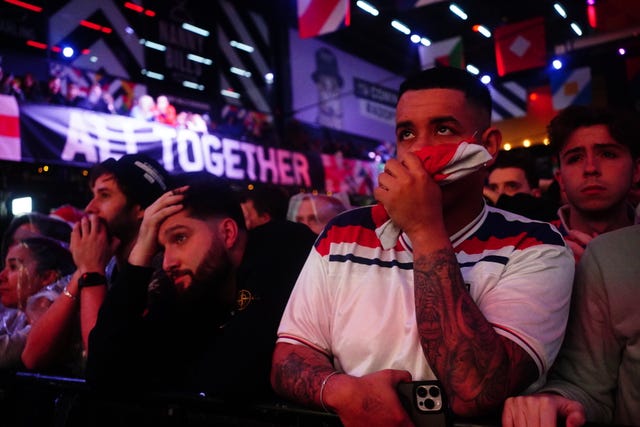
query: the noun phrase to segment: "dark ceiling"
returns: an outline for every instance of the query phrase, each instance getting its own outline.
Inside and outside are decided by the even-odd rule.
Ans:
[[[467,13],[468,18],[465,22],[449,11],[450,1],[441,1],[425,6],[402,11],[396,7],[398,0],[369,0],[380,12],[380,16],[374,17],[355,6],[355,1],[351,2],[351,25],[334,33],[319,37],[324,41],[375,64],[401,75],[407,74],[419,67],[417,48],[407,37],[390,26],[391,19],[397,19],[406,24],[412,31],[430,39],[434,42],[459,35],[463,37],[463,49],[466,63],[472,63],[485,72],[495,74],[494,40],[487,38],[472,30],[473,24],[481,24],[493,31],[497,26],[521,21],[535,17],[544,17],[548,52],[553,52],[555,46],[578,37],[570,28],[570,21],[576,21],[588,36],[590,30],[588,25],[585,0],[559,0],[569,15],[566,19],[559,16],[553,8],[554,0],[461,0],[454,2]],[[289,8],[289,17],[291,25],[296,25],[296,0],[286,0]]]

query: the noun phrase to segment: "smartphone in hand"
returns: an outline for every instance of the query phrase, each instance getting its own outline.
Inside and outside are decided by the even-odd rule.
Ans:
[[[416,427],[450,427],[452,424],[447,402],[446,397],[439,381],[415,381],[399,383],[397,387],[400,399],[403,405]]]

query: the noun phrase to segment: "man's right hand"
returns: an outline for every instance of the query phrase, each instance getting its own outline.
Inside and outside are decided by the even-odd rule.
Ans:
[[[574,401],[559,395],[544,393],[530,395],[513,397],[506,399],[502,415],[502,427],[518,427],[522,426],[531,427],[556,427],[558,418],[566,419],[566,427],[578,427],[584,425],[586,421],[585,409],[580,402]]]
[[[335,411],[345,427],[357,426],[378,427],[412,427],[413,424],[402,405],[396,388],[398,383],[411,381],[411,375],[408,371],[387,369],[360,377],[355,377],[348,375],[336,375],[327,382],[323,395],[324,404]]]
[[[158,239],[158,231],[162,222],[170,216],[180,211],[183,208],[181,202],[188,187],[184,186],[165,193],[161,196],[153,203],[145,209],[143,219],[141,224],[136,242],[129,256],[128,260],[130,264],[138,266],[150,266],[153,258],[159,248]]]
[[[104,272],[106,266],[116,250],[119,240],[109,235],[106,225],[102,219],[95,214],[91,214],[82,218],[74,227],[71,234],[70,247],[74,262],[77,267],[79,272]]]

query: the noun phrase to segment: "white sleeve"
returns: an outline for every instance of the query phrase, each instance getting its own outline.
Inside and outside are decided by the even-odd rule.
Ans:
[[[15,309],[0,307],[0,368],[11,368],[19,366],[22,352],[26,343],[26,339],[31,327],[24,312]]]
[[[332,306],[330,294],[328,287],[327,261],[314,248],[311,252],[300,273],[282,317],[278,331],[278,342],[286,342],[296,344],[304,344],[312,347],[328,355],[332,354],[330,344],[332,312]]]
[[[567,247],[552,245],[536,245],[512,254],[503,272],[495,284],[480,296],[477,302],[486,319],[494,326],[496,332],[510,339],[518,344],[530,355],[537,365],[540,373],[539,382],[543,381],[546,373],[553,363],[558,353],[563,340],[568,318],[575,267],[575,262],[571,252]]]

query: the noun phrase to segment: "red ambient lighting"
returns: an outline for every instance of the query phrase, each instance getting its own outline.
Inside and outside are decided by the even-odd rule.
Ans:
[[[6,3],[9,3],[38,13],[42,12],[42,7],[34,5],[24,2],[17,0],[5,0]]]

